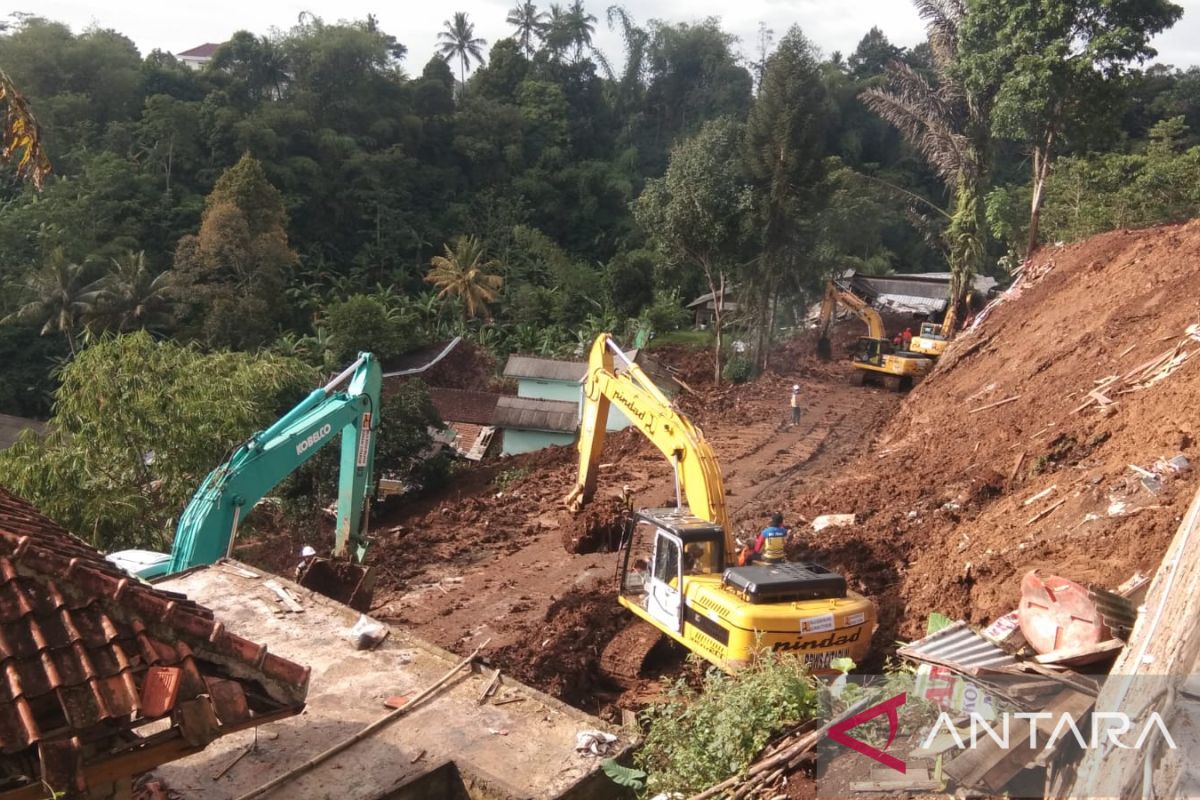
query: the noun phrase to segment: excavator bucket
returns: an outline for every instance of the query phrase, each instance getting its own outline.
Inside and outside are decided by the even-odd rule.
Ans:
[[[374,567],[367,567],[345,560],[326,558],[313,558],[301,572],[297,580],[300,585],[349,606],[358,611],[365,613],[370,609],[376,582],[378,577]]]

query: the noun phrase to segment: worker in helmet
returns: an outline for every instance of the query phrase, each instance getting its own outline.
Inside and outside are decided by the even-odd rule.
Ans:
[[[800,412],[799,397],[800,385],[793,385],[790,397],[791,415],[791,424],[794,425],[798,424],[800,419]]]
[[[306,545],[301,549],[301,559],[295,570],[295,579],[300,580],[310,564],[315,559],[317,554],[315,549],[312,546]]]
[[[783,517],[781,513],[777,512],[772,515],[769,526],[763,529],[756,540],[755,549],[755,559],[767,564],[781,563],[786,560],[785,546],[787,541],[788,531],[783,525]]]

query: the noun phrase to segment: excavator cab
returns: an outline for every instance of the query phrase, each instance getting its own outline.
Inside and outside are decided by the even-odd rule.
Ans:
[[[709,575],[720,576],[724,568],[724,531],[720,526],[700,519],[673,507],[636,511],[630,519],[619,559],[619,594],[628,601],[637,604],[658,622],[677,633],[682,630],[683,618],[682,586],[685,576]]]

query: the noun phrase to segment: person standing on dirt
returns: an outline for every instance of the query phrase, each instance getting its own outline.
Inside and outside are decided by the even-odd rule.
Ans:
[[[799,396],[800,386],[798,384],[793,385],[790,397],[791,417],[791,425],[795,425],[799,423],[800,419],[800,409]]]
[[[775,512],[771,518],[771,525],[763,529],[756,540],[755,549],[755,559],[768,564],[780,563],[786,560],[785,548],[788,532],[783,526],[783,518],[781,513]]]

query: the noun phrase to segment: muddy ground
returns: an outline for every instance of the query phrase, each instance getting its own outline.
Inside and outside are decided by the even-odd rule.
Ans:
[[[749,385],[713,387],[708,355],[671,348],[655,352],[692,387],[677,402],[713,444],[723,470],[733,525],[740,534],[753,535],[777,509],[800,534],[791,552],[844,572],[851,587],[873,598],[880,610],[876,649],[882,657],[897,639],[919,635],[931,610],[983,624],[1016,606],[1021,575],[1033,567],[1108,586],[1155,568],[1196,485],[1195,470],[1164,476],[1156,495],[1147,490],[1130,465],[1152,470],[1156,459],[1182,454],[1196,462],[1196,412],[1200,391],[1200,341],[1185,337],[1187,326],[1200,322],[1199,222],[1135,232],[1117,232],[1038,253],[1021,281],[974,331],[961,335],[931,377],[906,396],[849,385],[847,361],[820,362],[811,335],[790,340],[774,354],[770,370]],[[568,553],[574,521],[560,506],[576,475],[573,449],[553,449],[469,468],[437,495],[373,511],[371,562],[382,571],[374,613],[460,654],[487,641],[486,656],[508,673],[591,712],[613,713],[614,705],[635,705],[654,693],[654,681],[625,695],[599,678],[596,663],[601,649],[628,618],[613,599],[615,558],[611,553]],[[637,433],[625,430],[607,441],[596,503],[613,503],[627,485],[639,506],[663,505],[674,499],[669,464]],[[1109,406],[1085,402],[1099,379],[1124,374],[1175,347],[1194,355],[1153,386],[1115,393]],[[856,525],[813,533],[807,522],[824,513],[855,513]],[[805,413],[796,427],[787,425],[789,389],[800,383]],[[862,329],[851,320],[839,323],[840,355]],[[254,548],[267,561],[289,550],[269,541]],[[679,665],[667,663],[659,667],[671,676]]]

